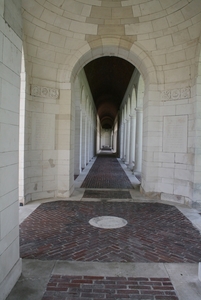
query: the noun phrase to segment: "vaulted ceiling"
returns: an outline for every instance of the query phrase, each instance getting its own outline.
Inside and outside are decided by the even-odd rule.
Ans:
[[[84,68],[86,75],[97,110],[100,120],[101,124],[103,128],[110,128],[113,126],[115,118],[117,114],[125,93],[129,83],[135,67],[127,61],[123,59],[116,57],[112,57],[106,56],[94,60],[87,64]]]

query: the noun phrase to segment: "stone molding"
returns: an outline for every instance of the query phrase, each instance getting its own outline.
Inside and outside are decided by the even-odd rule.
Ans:
[[[58,99],[59,97],[59,89],[55,89],[47,87],[43,87],[34,85],[31,85],[31,95],[37,97],[50,98],[54,99]]]
[[[188,86],[188,88],[175,89],[171,90],[166,90],[161,92],[161,97],[162,101],[175,100],[185,99],[189,99],[191,96],[191,90]]]

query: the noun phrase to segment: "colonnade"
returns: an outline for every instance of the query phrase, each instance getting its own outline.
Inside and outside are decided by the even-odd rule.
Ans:
[[[95,151],[96,125],[96,110],[85,75],[83,70],[78,77],[75,86],[75,135],[74,168],[74,174],[79,175],[89,162],[95,155]]]
[[[142,143],[143,121],[143,105],[144,83],[142,78],[139,74],[135,73],[134,74],[129,85],[120,109],[120,122],[119,126],[120,136],[120,157],[127,166],[130,169],[137,175],[141,175],[142,169]]]

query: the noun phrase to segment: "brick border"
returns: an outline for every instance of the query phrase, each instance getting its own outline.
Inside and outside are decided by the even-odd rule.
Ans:
[[[114,299],[119,300],[133,299],[162,300],[178,300],[176,293],[172,284],[169,278],[157,278],[135,277],[118,277],[96,276],[76,276],[56,275],[52,275],[49,281],[44,295],[42,300],[68,300],[73,299],[94,300],[105,299],[110,300]]]

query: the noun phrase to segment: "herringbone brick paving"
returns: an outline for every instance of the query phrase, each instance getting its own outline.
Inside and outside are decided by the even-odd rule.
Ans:
[[[114,277],[92,276],[71,276],[53,275],[49,281],[48,285],[42,300],[68,300],[73,299],[98,300],[102,299],[113,300],[139,299],[148,300],[178,300],[178,297],[177,297],[171,282],[168,278],[144,278],[122,277]]]
[[[190,221],[175,207],[163,204],[156,203],[110,202],[105,201],[99,202],[87,202],[57,201],[40,205],[20,226],[20,249],[22,258],[33,258],[45,260],[95,261],[104,262],[197,262],[201,261],[201,237],[199,231],[193,227]],[[93,227],[88,223],[91,218],[104,215],[121,217],[127,220],[128,224],[124,227],[116,229],[102,229]]]
[[[94,188],[127,189],[132,189],[133,187],[127,176],[116,158],[115,155],[103,155],[99,154],[97,158],[81,186],[83,188]]]

